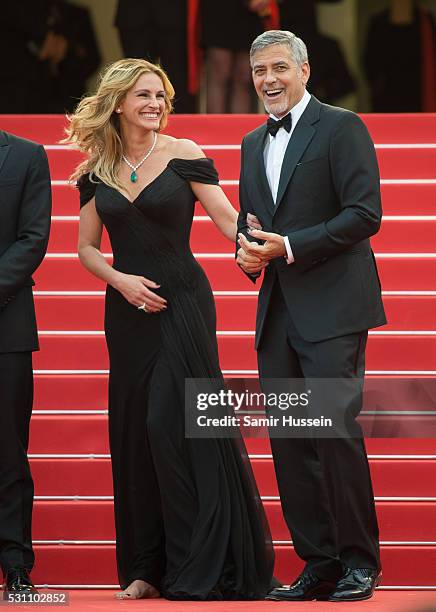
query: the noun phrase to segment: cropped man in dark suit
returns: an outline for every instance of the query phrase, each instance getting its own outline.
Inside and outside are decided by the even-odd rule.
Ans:
[[[264,381],[271,378],[347,379],[363,383],[367,330],[385,323],[379,280],[369,238],[380,228],[381,210],[378,168],[373,144],[364,123],[354,113],[320,103],[305,90],[310,74],[306,47],[302,40],[287,31],[269,31],[254,40],[251,52],[252,73],[256,90],[270,116],[268,122],[245,136],[242,146],[238,263],[253,281],[265,270],[259,297],[256,328],[256,344],[260,377]],[[364,443],[362,437],[339,435],[331,438],[311,437],[297,439],[271,438],[272,451],[284,515],[297,553],[305,562],[305,569],[289,589],[274,589],[271,598],[289,600],[325,599],[336,600],[357,600],[371,597],[380,573],[378,530],[371,481]],[[360,409],[361,397],[351,403],[344,393],[336,407],[361,432],[354,419]],[[249,231],[246,224],[247,213],[256,214],[264,230]]]
[[[44,257],[48,242],[51,213],[51,189],[49,169],[45,152],[42,146],[0,131],[0,563],[6,580],[5,597],[8,593],[25,595],[34,590],[29,575],[34,563],[34,554],[32,549],[31,526],[33,499],[33,483],[27,457],[29,430],[33,396],[32,352],[39,349],[32,290],[33,281],[32,276]]]

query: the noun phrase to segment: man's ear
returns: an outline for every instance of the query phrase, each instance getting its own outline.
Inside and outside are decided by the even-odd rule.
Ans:
[[[306,85],[310,77],[310,66],[308,62],[304,62],[301,67],[302,81],[304,84],[305,85]]]

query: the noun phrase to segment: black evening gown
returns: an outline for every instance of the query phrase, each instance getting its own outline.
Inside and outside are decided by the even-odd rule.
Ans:
[[[270,588],[274,558],[270,533],[243,441],[239,439],[190,439],[185,437],[184,390],[185,378],[221,378],[216,341],[216,319],[213,295],[207,278],[191,252],[189,243],[195,200],[189,181],[218,184],[218,176],[212,161],[206,158],[187,160],[177,158],[170,161],[164,171],[141,191],[132,204],[121,192],[101,182],[90,182],[88,174],[79,179],[81,207],[95,195],[96,209],[109,234],[114,256],[114,268],[125,273],[144,276],[160,284],[159,293],[168,300],[167,310],[157,314],[147,314],[133,306],[111,286],[106,287],[105,331],[110,360],[109,393],[109,429],[113,471],[118,574],[122,589],[135,579],[142,579],[153,585],[169,599],[261,599]]]
[[[255,12],[248,10],[248,0],[200,0],[200,16],[201,46],[207,49],[211,47],[225,49],[234,52],[249,52],[253,40],[264,31],[264,25],[262,20]]]

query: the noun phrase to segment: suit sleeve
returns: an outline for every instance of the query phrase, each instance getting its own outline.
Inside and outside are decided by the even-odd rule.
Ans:
[[[366,127],[359,117],[352,113],[346,113],[340,120],[332,137],[330,148],[330,162],[334,188],[340,202],[341,210],[337,215],[325,222],[289,233],[288,238],[296,263],[313,264],[337,254],[377,233],[380,227],[382,215],[379,171],[374,146]]]
[[[0,256],[0,300],[3,304],[9,302],[14,296],[14,292],[20,289],[23,285],[35,271],[41,262],[46,252],[49,235],[51,216],[51,189],[50,176],[47,158],[43,147],[39,146],[35,151],[31,160],[21,198],[21,203],[18,221],[16,241]]]
[[[237,222],[237,228],[238,234],[242,232],[248,241],[253,242],[256,240],[248,233],[247,214],[250,213],[255,214],[253,208],[250,203],[247,192],[245,175],[244,170],[245,170],[244,157],[245,138],[241,146],[241,161],[239,187],[239,197],[240,209]],[[242,270],[242,267],[241,269],[252,282],[255,283],[260,274],[249,274]],[[236,241],[236,250],[235,257],[237,256],[237,252],[239,249],[239,245]]]

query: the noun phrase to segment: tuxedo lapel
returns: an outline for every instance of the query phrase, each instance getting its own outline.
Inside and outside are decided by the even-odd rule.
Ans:
[[[6,134],[4,132],[0,131],[0,174],[4,161],[5,161],[8,154],[9,154],[10,148]]]
[[[300,119],[289,141],[283,161],[280,177],[276,203],[275,210],[276,212],[279,206],[297,165],[302,156],[309,145],[316,131],[312,124],[318,122],[321,105],[319,101],[313,96]]]
[[[274,203],[266,174],[264,158],[265,141],[268,136],[266,125],[259,131],[257,142],[254,151],[254,172],[255,176],[254,179],[257,185],[261,200],[264,206],[270,215],[272,215],[274,211]]]

